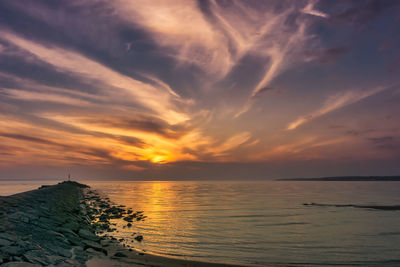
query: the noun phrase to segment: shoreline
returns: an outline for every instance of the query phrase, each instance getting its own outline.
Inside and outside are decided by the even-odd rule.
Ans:
[[[42,186],[38,189],[0,198],[0,265],[5,267],[34,266],[159,266],[194,266],[203,267],[241,266],[237,265],[186,260],[140,252],[135,250],[133,246],[127,246],[122,244],[111,235],[115,230],[109,219],[122,218],[129,223],[145,218],[142,212],[135,212],[122,206],[118,206],[110,202],[109,198],[103,198],[96,192],[86,185],[70,181],[66,181],[55,185],[48,185]],[[144,238],[138,235],[134,238],[139,242]]]

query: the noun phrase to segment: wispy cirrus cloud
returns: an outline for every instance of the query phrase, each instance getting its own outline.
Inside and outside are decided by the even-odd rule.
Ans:
[[[348,105],[355,103],[367,97],[371,96],[389,88],[390,87],[380,87],[370,90],[361,91],[353,90],[347,91],[342,93],[336,94],[327,98],[324,103],[319,109],[304,116],[300,117],[294,121],[288,124],[286,130],[293,130],[304,124],[324,115]]]
[[[0,92],[1,92],[5,93],[7,97],[13,98],[15,99],[32,101],[45,102],[52,102],[66,104],[68,105],[87,106],[91,105],[91,102],[86,101],[81,99],[75,98],[70,97],[62,95],[48,93],[34,92],[21,90],[11,89],[4,89],[0,88]]]
[[[109,2],[105,4],[112,6],[121,18],[145,29],[150,33],[150,37],[160,46],[167,48],[164,53],[174,58],[179,62],[183,64],[194,64],[205,70],[215,74],[218,76],[226,74],[229,70],[233,63],[224,36],[217,32],[208,22],[199,9],[196,1],[143,1],[139,0],[134,2],[122,0]]]
[[[47,47],[3,30],[1,33],[1,37],[34,55],[43,61],[52,65],[56,68],[61,71],[72,73],[77,75],[83,79],[93,79],[104,83],[120,91],[121,92],[102,92],[113,99],[114,94],[119,97],[125,93],[125,97],[129,97],[131,102],[136,102],[143,106],[157,113],[156,114],[173,123],[180,122],[188,119],[188,116],[178,111],[171,103],[171,97],[178,97],[176,94],[172,96],[170,91],[165,91],[165,88],[158,88],[126,76],[111,69],[76,52],[53,46]]]
[[[311,1],[302,9],[302,13],[303,12],[307,14],[319,17],[325,18],[329,17],[329,15],[325,13],[315,9],[314,7],[317,2],[318,1]]]
[[[285,8],[277,9],[273,3],[262,2],[252,3],[240,1],[234,1],[224,4],[217,1],[202,2],[188,1],[175,1],[171,2],[159,1],[140,1],[133,3],[123,0],[110,3],[119,15],[126,20],[147,30],[150,36],[160,46],[165,48],[164,52],[175,58],[179,65],[191,64],[197,66],[212,77],[222,79],[233,69],[239,65],[244,56],[249,56],[259,58],[265,62],[262,77],[251,91],[245,106],[237,113],[236,117],[250,109],[252,99],[256,96],[278,75],[292,64],[301,59],[300,53],[311,38],[306,32],[307,19],[300,16],[301,8],[292,2],[282,2]],[[307,10],[312,10],[309,5]],[[137,8],[138,4],[142,8]]]
[[[237,148],[245,143],[251,138],[251,134],[248,132],[245,132],[234,135],[227,140],[218,145],[214,146],[214,147],[207,150],[207,153],[211,153],[214,156],[219,156],[223,155],[230,150]]]
[[[398,43],[396,1],[343,2],[306,0],[296,1],[285,0],[257,1],[235,0],[228,1],[212,0],[203,1],[187,0],[165,1],[126,0],[38,1],[5,1],[0,1],[0,165],[35,164],[105,166],[130,173],[162,170],[161,165],[200,166],[205,162],[230,163],[225,166],[235,166],[239,162],[257,162],[261,165],[276,162],[288,163],[348,157],[359,161],[365,154],[372,158],[394,157],[399,134],[391,126],[397,124],[399,90],[383,92],[385,84],[397,84]],[[334,111],[358,102],[366,100],[350,108],[357,111],[348,116]],[[378,88],[371,90],[345,90],[341,88],[366,88],[367,84]],[[364,31],[366,24],[381,34]],[[312,127],[303,127],[300,132],[293,130],[313,121]],[[367,130],[378,128],[378,123],[381,130],[372,134]],[[314,120],[329,114],[329,120]],[[341,125],[341,129],[326,125]],[[355,150],[364,152],[355,155]]]

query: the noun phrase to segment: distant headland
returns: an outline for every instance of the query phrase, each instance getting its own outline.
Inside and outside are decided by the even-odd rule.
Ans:
[[[329,177],[309,178],[295,178],[275,179],[278,181],[400,181],[400,176],[337,176],[333,177]]]

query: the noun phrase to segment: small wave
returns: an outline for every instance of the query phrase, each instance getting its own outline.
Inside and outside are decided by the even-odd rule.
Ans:
[[[305,222],[288,222],[286,223],[268,223],[260,224],[256,224],[256,226],[282,226],[299,225],[307,225],[311,223]]]
[[[380,232],[382,233],[378,233],[378,235],[382,236],[393,235],[400,235],[400,232]]]
[[[270,215],[262,214],[254,214],[252,215],[238,215],[224,216],[227,218],[251,218],[266,217],[270,217]]]
[[[386,210],[391,211],[400,210],[400,205],[365,205],[345,204],[327,204],[315,203],[311,202],[313,203],[303,203],[304,206],[311,206],[330,207],[346,207],[363,208],[367,209]]]
[[[388,260],[384,261],[359,261],[337,262],[285,262],[260,262],[254,261],[251,263],[256,264],[261,264],[264,266],[400,266],[397,264],[400,264],[400,260]]]
[[[167,253],[163,252],[165,253],[159,253],[167,256],[180,257],[185,257],[189,256],[189,255],[174,253]]]
[[[265,218],[282,217],[289,217],[303,215],[301,214],[252,214],[248,215],[235,215],[225,216],[223,217],[230,218]]]

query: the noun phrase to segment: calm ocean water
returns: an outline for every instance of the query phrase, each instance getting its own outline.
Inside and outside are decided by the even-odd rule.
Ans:
[[[400,205],[400,182],[284,182],[279,181],[257,182],[222,182],[192,181],[178,182],[174,181],[162,182],[103,182],[83,181],[107,196],[114,202],[138,210],[142,210],[147,217],[144,222],[136,222],[132,228],[123,228],[124,223],[118,223],[119,231],[116,235],[126,240],[127,244],[131,244],[133,231],[144,236],[143,243],[134,242],[134,248],[148,252],[187,259],[259,266],[296,264],[301,265],[378,265],[387,264],[400,265],[400,211],[385,211],[347,207],[327,207],[303,206],[302,203],[311,202],[330,204],[359,204]],[[0,182],[0,195],[4,194],[5,182]]]

